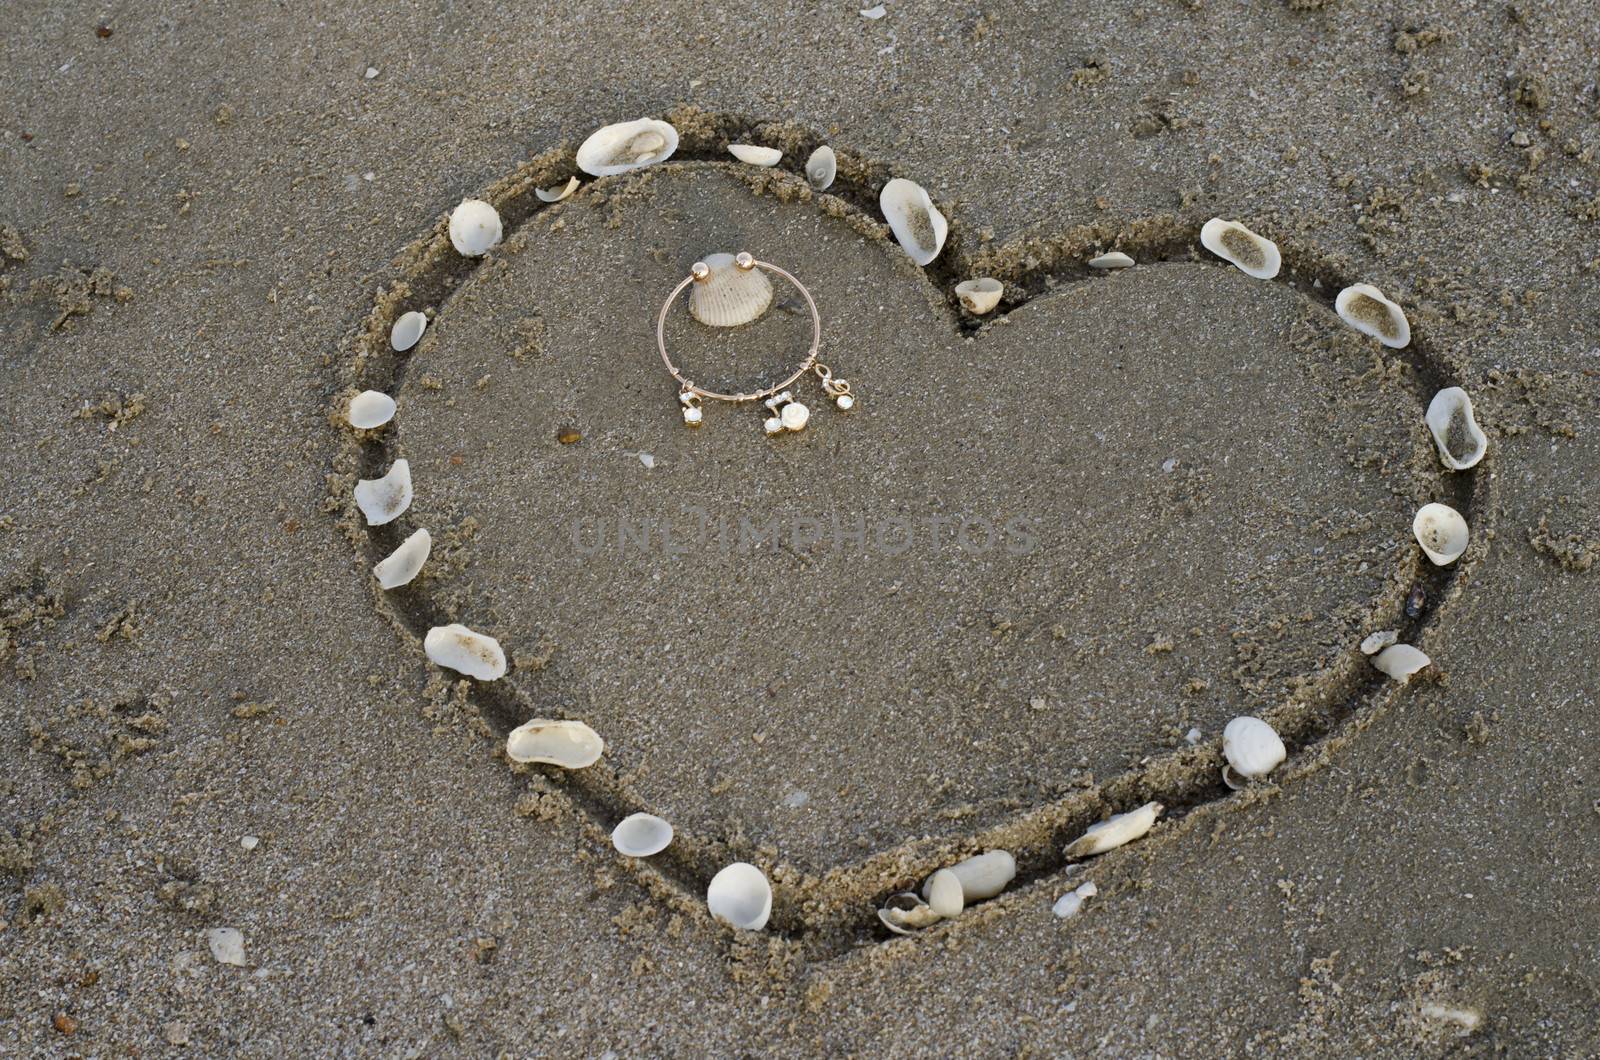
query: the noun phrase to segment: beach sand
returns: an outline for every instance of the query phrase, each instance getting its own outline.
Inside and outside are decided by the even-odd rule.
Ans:
[[[1585,1056],[1600,1052],[1600,729],[1591,627],[1600,605],[1600,51],[1596,4],[1211,3],[887,5],[885,15],[759,3],[545,11],[392,5],[123,11],[59,4],[0,26],[0,479],[0,1055]],[[704,254],[746,249],[797,274],[819,303],[823,359],[860,400],[841,413],[809,377],[792,388],[814,413],[804,432],[768,439],[755,411],[711,402],[690,432],[653,342],[660,301]],[[776,308],[754,326],[714,336],[678,311],[666,338],[696,382],[733,387],[781,379],[811,339],[803,302],[779,281]],[[941,865],[995,846],[1015,852],[1020,876],[1006,893],[913,938],[888,935],[873,910]],[[684,136],[672,161],[540,204],[594,127],[646,115],[670,119]],[[607,740],[601,764],[567,776],[506,761],[503,734],[531,716],[582,717]],[[890,175],[922,183],[951,222],[941,257],[918,270],[882,226],[875,194]],[[776,891],[769,931],[734,934],[704,913],[704,881],[735,858],[763,866]],[[1267,717],[1291,745],[1285,768],[1237,795],[1219,781],[1221,727],[1238,713]],[[1477,469],[1445,473],[1421,418],[1433,391],[1468,389],[1491,445]],[[420,635],[449,620],[496,635],[512,661],[506,679],[474,685],[426,662]],[[1199,225],[1220,214],[1279,241],[1284,275],[1255,281],[1199,249]],[[1332,296],[1369,281],[1406,306],[1415,340],[1396,352],[1339,324]],[[1154,798],[1167,812],[1149,837],[1086,863],[1061,854],[1088,823]],[[1428,500],[1458,505],[1473,525],[1469,552],[1448,570],[1419,557],[1410,515]],[[480,262],[450,251],[442,218],[466,195],[498,203],[508,240]],[[363,526],[351,489],[406,458],[417,500],[393,525]],[[1355,645],[1382,628],[1423,646],[1435,664],[1402,689],[1375,672]],[[636,808],[673,821],[675,844],[645,863],[617,857],[606,832]],[[419,526],[435,540],[419,582],[384,594],[368,568]],[[370,433],[343,424],[347,398],[368,386],[395,394],[396,421]],[[982,321],[958,311],[952,285],[983,274],[1007,283],[1002,312]],[[839,183],[814,194],[798,171],[818,143],[840,152]],[[417,349],[397,356],[382,339],[406,309],[433,318]],[[782,147],[776,171],[733,163],[729,140]],[[214,959],[209,930],[240,931],[245,965]],[[1100,893],[1064,922],[1050,904],[1087,879]],[[1113,248],[1140,264],[1103,274],[1083,263]]]

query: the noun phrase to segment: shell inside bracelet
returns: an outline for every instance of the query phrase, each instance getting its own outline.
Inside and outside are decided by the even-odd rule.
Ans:
[[[689,306],[691,315],[699,322],[714,327],[733,327],[752,322],[764,314],[773,303],[773,284],[761,268],[740,269],[733,253],[714,253],[702,259],[708,270],[704,279],[697,278],[690,288]]]

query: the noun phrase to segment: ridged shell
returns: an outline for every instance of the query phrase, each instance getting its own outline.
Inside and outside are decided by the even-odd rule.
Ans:
[[[388,556],[373,567],[373,572],[381,587],[387,590],[403,586],[413,580],[426,562],[431,552],[431,535],[427,529],[419,529],[408,537]]]
[[[436,664],[481,680],[495,680],[503,676],[507,669],[505,656],[497,640],[487,635],[478,633],[461,624],[431,627],[425,638],[424,645],[428,658]]]
[[[347,420],[351,426],[360,429],[374,429],[388,423],[392,418],[396,409],[396,404],[393,398],[379,391],[368,390],[362,392],[351,399],[347,409]]]
[[[514,762],[556,765],[568,769],[586,768],[599,760],[604,751],[604,742],[598,734],[583,722],[572,720],[532,719],[508,733],[505,752]]]
[[[1003,283],[991,277],[980,277],[958,283],[954,289],[964,309],[974,315],[986,315],[998,306],[1004,291]]]
[[[1459,512],[1447,505],[1431,502],[1418,510],[1413,523],[1414,536],[1430,560],[1436,565],[1445,566],[1455,562],[1466,550],[1470,537],[1468,525]]]
[[[946,218],[933,204],[927,192],[913,181],[895,177],[887,182],[880,194],[880,208],[898,242],[919,266],[926,266],[936,258],[944,245],[948,229]]]
[[[615,849],[624,856],[635,857],[649,857],[665,849],[673,839],[673,828],[667,821],[654,815],[640,812],[628,816],[613,829],[611,837]]]
[[[1442,463],[1450,470],[1463,470],[1472,468],[1481,461],[1486,453],[1488,440],[1476,421],[1471,400],[1466,391],[1458,386],[1440,390],[1430,402],[1425,419],[1436,443]]]
[[[576,161],[580,169],[595,176],[608,176],[630,171],[663,161],[673,154],[678,144],[678,133],[671,124],[654,119],[642,118],[637,120],[605,126],[590,135],[578,149]]]
[[[1409,323],[1402,309],[1374,286],[1367,284],[1355,284],[1341,290],[1335,301],[1336,312],[1350,326],[1363,333],[1376,338],[1387,347],[1404,348],[1410,341]]]
[[[394,520],[408,508],[414,497],[408,461],[401,459],[395,461],[389,470],[381,479],[359,480],[354,489],[354,498],[369,526],[384,525]]]
[[[730,144],[728,150],[739,160],[745,163],[761,167],[773,167],[782,159],[782,151],[774,148],[757,145],[737,143]]]
[[[739,930],[759,931],[766,926],[770,915],[772,899],[770,883],[760,869],[746,862],[734,862],[721,870],[711,879],[707,892],[707,907],[715,918]]]
[[[837,159],[834,150],[825,144],[817,148],[809,157],[805,165],[805,176],[813,190],[820,191],[827,190],[835,180],[837,169]]]
[[[1206,249],[1234,265],[1246,274],[1259,279],[1271,279],[1277,276],[1281,267],[1281,255],[1275,243],[1258,235],[1239,223],[1214,217],[1204,225],[1201,232],[1201,242]]]
[[[500,217],[496,209],[485,201],[469,198],[462,201],[451,214],[449,224],[449,236],[454,247],[462,256],[473,257],[482,256],[501,241],[503,231]]]
[[[711,271],[707,279],[690,284],[689,304],[691,315],[697,320],[712,327],[734,327],[756,320],[768,310],[773,300],[773,286],[762,268],[739,269],[732,253],[715,253],[702,259]]]

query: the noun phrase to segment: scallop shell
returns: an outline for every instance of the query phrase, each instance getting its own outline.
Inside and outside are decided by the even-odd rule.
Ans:
[[[395,461],[383,478],[359,480],[354,489],[354,498],[369,526],[384,525],[394,520],[408,508],[414,496],[408,461],[403,458]]]
[[[772,900],[771,886],[763,872],[754,865],[744,862],[734,862],[721,870],[712,878],[707,890],[707,906],[713,917],[739,930],[759,931],[766,926],[770,915]]]
[[[1003,296],[1004,286],[1000,281],[991,277],[981,277],[958,283],[954,289],[964,309],[975,315],[984,315],[994,310]]]
[[[579,177],[574,176],[563,186],[554,186],[548,189],[535,189],[536,196],[545,203],[552,203],[559,202],[572,195],[580,185]]]
[[[506,673],[506,660],[500,645],[494,638],[476,632],[461,624],[431,627],[424,640],[424,648],[429,659],[438,665],[452,669],[480,680],[496,680]]]
[[[576,159],[578,167],[593,176],[609,176],[637,169],[663,161],[672,155],[678,144],[678,133],[671,124],[654,119],[642,118],[637,120],[605,126],[590,135],[578,149]]]
[[[649,857],[665,849],[673,840],[673,828],[667,821],[654,815],[640,812],[628,816],[613,829],[611,836],[614,848],[620,853],[629,857]]]
[[[1201,228],[1201,243],[1206,249],[1234,265],[1246,274],[1259,279],[1272,279],[1278,275],[1281,265],[1279,248],[1272,241],[1258,235],[1239,223],[1214,217]]]
[[[817,148],[809,157],[805,165],[805,177],[814,191],[825,191],[833,184],[837,171],[837,159],[834,150],[825,144]]]
[[[1471,399],[1465,390],[1459,387],[1451,387],[1439,391],[1430,402],[1425,419],[1436,443],[1442,463],[1450,470],[1465,470],[1473,467],[1481,461],[1487,451],[1487,437],[1476,422]]]
[[[507,736],[506,754],[513,762],[557,765],[568,770],[585,768],[597,762],[604,752],[604,742],[596,732],[581,721],[543,719],[535,718],[512,730]]]
[[[1430,665],[1431,659],[1420,650],[1410,645],[1402,644],[1395,644],[1388,647],[1373,657],[1373,665],[1399,683],[1406,684],[1413,674]]]
[[[691,283],[689,302],[691,315],[700,322],[715,327],[733,327],[754,321],[766,312],[773,300],[773,286],[761,268],[742,269],[737,266],[734,254],[716,253],[701,259],[711,269],[706,280]]]
[[[1159,802],[1152,801],[1134,810],[1112,816],[1089,827],[1083,836],[1065,848],[1066,857],[1085,857],[1100,854],[1130,842],[1146,834],[1153,826],[1163,807]]]
[[[1350,326],[1363,333],[1376,338],[1385,345],[1394,348],[1404,348],[1410,341],[1409,323],[1402,309],[1374,286],[1366,284],[1355,284],[1341,290],[1335,300],[1336,313]]]
[[[1016,861],[1008,851],[994,850],[968,858],[945,870],[955,877],[961,886],[964,905],[991,898],[1003,891],[1016,875]],[[922,896],[932,902],[935,880],[941,878],[941,873],[936,872],[924,884]]]
[[[391,328],[390,339],[392,348],[397,352],[405,352],[414,347],[422,336],[428,324],[427,316],[419,311],[408,311],[400,316]]]
[[[1234,776],[1246,781],[1265,776],[1286,759],[1286,749],[1280,737],[1269,724],[1254,716],[1239,716],[1230,721],[1224,729],[1222,750],[1229,766],[1224,771],[1224,779],[1228,786],[1236,789],[1243,785],[1234,781]]]
[[[1419,544],[1430,560],[1436,565],[1445,566],[1455,562],[1465,551],[1469,542],[1469,530],[1466,522],[1459,512],[1445,504],[1429,503],[1418,510],[1413,522],[1413,532]]]
[[[878,912],[879,920],[892,932],[902,935],[910,934],[937,923],[941,918],[931,907],[914,893],[909,891],[893,894]]]
[[[965,905],[965,893],[960,877],[950,869],[940,869],[931,875],[923,885],[923,896],[934,913],[943,918],[950,918],[960,915]]]
[[[782,159],[783,151],[774,148],[750,144],[736,143],[729,145],[728,150],[739,160],[745,163],[761,167],[773,167]]]
[[[457,252],[468,257],[482,256],[500,242],[502,237],[502,224],[499,214],[491,204],[482,200],[466,198],[451,213],[449,224],[449,237]]]
[[[1103,270],[1113,270],[1133,267],[1136,263],[1134,259],[1125,253],[1115,251],[1097,256],[1089,260],[1087,264],[1092,268]]]
[[[899,243],[919,266],[927,266],[942,250],[949,226],[944,216],[933,204],[927,192],[913,181],[895,177],[887,182],[880,194],[880,208]]]
[[[431,552],[431,535],[427,529],[419,529],[404,540],[392,553],[373,567],[373,573],[383,589],[392,589],[410,583],[421,570]]]
[[[394,399],[379,391],[368,390],[362,392],[351,399],[347,408],[347,420],[351,426],[360,429],[372,429],[382,426],[391,420],[397,407]]]

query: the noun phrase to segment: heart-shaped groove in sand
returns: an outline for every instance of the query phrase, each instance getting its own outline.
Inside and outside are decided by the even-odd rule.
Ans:
[[[1198,250],[1199,221],[1158,218],[1121,226],[1082,226],[1050,238],[1029,237],[967,253],[960,215],[953,212],[945,251],[926,269],[918,269],[892,244],[886,247],[875,199],[889,171],[839,148],[839,177],[826,194],[812,193],[799,170],[820,139],[803,130],[687,111],[669,116],[683,136],[673,161],[639,173],[600,179],[559,205],[544,205],[533,191],[560,181],[573,170],[571,149],[549,151],[480,194],[499,209],[509,238],[486,259],[463,259],[451,249],[444,218],[400,256],[399,275],[347,343],[338,400],[365,388],[403,397],[397,423],[383,432],[353,432],[338,467],[345,476],[376,477],[396,458],[407,457],[417,468],[418,509],[389,525],[362,529],[352,501],[346,508],[347,523],[367,566],[384,557],[417,526],[424,525],[430,496],[445,492],[444,475],[470,476],[472,468],[453,471],[447,452],[422,452],[407,443],[410,418],[422,415],[414,394],[431,349],[445,355],[451,327],[431,328],[418,350],[396,355],[387,342],[390,325],[403,311],[432,307],[447,326],[464,297],[477,311],[494,300],[496,278],[519,290],[513,261],[550,234],[533,222],[548,209],[560,224],[613,198],[612,210],[629,210],[628,196],[644,182],[666,182],[669,213],[674,184],[712,195],[735,185],[757,205],[814,206],[819,223],[853,235],[861,254],[887,256],[903,281],[890,299],[881,290],[868,293],[902,315],[926,305],[926,329],[937,330],[962,358],[983,360],[1003,329],[1024,327],[1078,294],[1091,299],[1100,283],[1147,283],[1149,296],[1181,301],[1184,289],[1216,283],[1293,289],[1314,324],[1340,328],[1332,308],[1333,293],[1358,279],[1346,266],[1291,244],[1283,246],[1285,271],[1270,285],[1247,278]],[[898,821],[899,835],[875,838],[882,848],[853,863],[837,851],[819,847],[808,865],[745,837],[719,838],[716,821],[686,821],[646,798],[638,775],[625,776],[607,760],[579,772],[531,770],[528,784],[571,800],[602,844],[614,823],[636,811],[660,812],[678,827],[673,845],[649,860],[620,859],[652,893],[682,910],[704,917],[705,884],[724,864],[747,859],[764,867],[775,884],[771,930],[788,937],[812,959],[825,959],[882,936],[874,911],[889,893],[911,888],[936,869],[982,849],[1005,848],[1017,856],[1019,879],[994,904],[1044,899],[1032,884],[1047,885],[1067,864],[1061,850],[1091,822],[1155,799],[1167,807],[1162,829],[1139,845],[1104,857],[1118,858],[1191,826],[1233,795],[1220,779],[1222,718],[1208,720],[1203,742],[1152,754],[1153,731],[1133,740],[1141,760],[1101,781],[1071,767],[1016,789],[1027,792],[1020,805],[980,807],[970,814],[978,825],[962,828],[959,811],[934,835],[934,805],[922,830]],[[755,414],[731,407],[713,408],[699,432],[685,431],[674,404],[674,389],[649,344],[649,319],[620,338],[594,334],[583,346],[630,368],[626,384],[618,383],[615,419],[651,423],[657,454],[687,442],[708,461],[783,471],[800,482],[896,438],[909,425],[899,419],[900,387],[953,374],[966,383],[981,377],[942,361],[897,373],[834,327],[823,339],[838,372],[859,381],[867,405],[847,422],[829,409],[821,410],[802,439],[763,439]],[[1276,785],[1317,767],[1400,694],[1356,649],[1359,634],[1337,644],[1331,659],[1312,659],[1300,691],[1269,690],[1272,701],[1289,700],[1264,711],[1289,747],[1290,761],[1271,777]],[[1464,512],[1476,531],[1486,506],[1477,474],[1446,474],[1436,465],[1421,413],[1433,391],[1454,381],[1452,370],[1429,355],[1424,327],[1407,349],[1387,356],[1405,367],[1402,387],[1385,384],[1407,429],[1407,451],[1360,453],[1375,476],[1385,460],[1410,460],[1428,469],[1427,496]],[[1481,552],[1477,547],[1456,567],[1435,568],[1403,548],[1361,621],[1399,629],[1401,641],[1421,644]],[[535,667],[515,667],[506,681],[460,685],[497,737],[533,716],[581,716],[599,727],[612,749],[628,746],[627,720],[608,728]],[[429,627],[458,620],[499,634],[513,660],[538,650],[536,629],[495,625],[503,600],[483,609],[479,591],[436,600],[425,572],[418,584],[386,593],[373,586],[381,610],[417,647]],[[777,260],[782,247],[681,246],[663,263],[638,246],[635,266],[650,282],[616,281],[615,289],[639,289],[642,303],[665,295],[696,257],[715,250],[751,249]],[[1007,282],[1008,304],[986,322],[960,316],[951,293],[957,280],[991,274]],[[553,459],[582,451],[557,448],[546,425],[572,410],[518,407],[512,417],[534,421],[525,444],[558,451],[523,457],[540,474],[571,474]],[[757,170],[724,161],[728,141],[774,143],[787,149],[780,169]],[[1040,348],[1038,356],[1062,359],[1070,369],[1094,355],[1100,376],[1122,371],[1125,365],[1091,350]],[[1132,255],[1140,263],[1130,274],[1109,276],[1085,265],[1098,252],[1114,248]],[[466,391],[460,415],[490,413],[507,399],[492,385],[485,391]],[[434,437],[449,429],[453,398],[427,414]],[[1415,584],[1422,586],[1426,602],[1419,615],[1405,617],[1403,601]],[[1397,543],[1408,540],[1408,517],[1397,515],[1394,526],[1376,532]],[[683,475],[692,466],[683,460],[651,470],[650,476]],[[934,444],[941,436],[935,424],[924,441],[898,439],[905,449]],[[827,316],[846,294],[840,290],[818,295]],[[1116,401],[1118,382],[1099,387],[1097,401]],[[464,326],[454,349],[471,348],[475,336]],[[1011,402],[1007,414],[1029,416],[1027,403]],[[784,757],[779,741],[753,752]],[[826,290],[830,280],[801,273],[804,280]],[[1023,672],[1043,655],[1010,661]],[[1244,350],[1241,360],[1260,359],[1267,350]],[[528,370],[536,376],[548,367],[533,358]],[[1041,418],[1022,427],[1036,432],[1049,422]],[[1029,378],[1017,385],[1048,385],[1048,378]],[[1149,603],[1136,595],[1127,602],[1135,610]],[[536,580],[520,587],[524,594],[540,591]],[[527,550],[547,548],[549,541],[529,541]],[[663,489],[675,479],[646,480]],[[996,575],[1027,576],[1026,567]],[[551,482],[534,479],[534,488],[550,489]],[[1167,486],[1170,469],[1156,479]],[[600,670],[583,680],[601,681]]]

